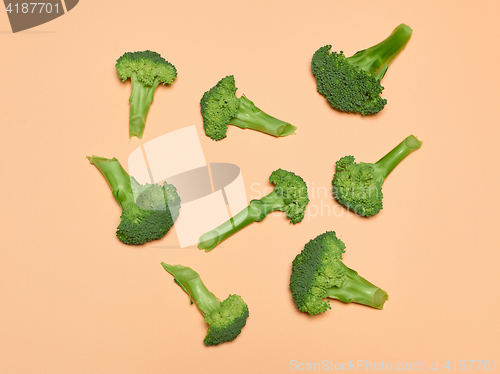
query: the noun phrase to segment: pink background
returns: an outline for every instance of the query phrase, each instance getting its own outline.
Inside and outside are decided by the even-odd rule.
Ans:
[[[0,270],[0,373],[30,373],[290,373],[290,361],[307,362],[365,360],[375,363],[422,363],[425,371],[429,361],[478,360],[499,360],[500,334],[498,284],[499,253],[498,142],[500,131],[496,112],[499,104],[498,1],[412,1],[354,2],[350,1],[83,1],[66,15],[34,29],[12,35],[5,12],[0,12],[2,151],[0,192],[2,196]],[[116,157],[125,164],[131,151],[159,135],[196,124],[207,162],[231,162],[241,167],[249,199],[259,197],[250,189],[268,189],[267,175],[279,167],[293,171],[310,183],[311,204],[303,222],[294,226],[277,214],[249,227],[208,254],[191,247],[180,250],[174,229],[162,240],[139,247],[125,246],[113,236],[121,213],[101,175],[85,158],[86,154]],[[317,91],[309,62],[315,50],[328,43],[348,54],[380,42],[402,21],[415,30],[406,50],[393,63],[383,81],[388,106],[379,114],[368,118],[335,112]],[[291,263],[307,241],[328,230],[335,230],[348,247],[343,262],[389,293],[384,311],[332,301],[332,310],[313,318],[297,311],[288,288]],[[328,195],[335,161],[349,153],[361,161],[375,161],[411,133],[419,137],[425,144],[395,169],[384,186],[384,210],[378,215],[366,220],[349,214]],[[297,135],[281,139],[231,127],[225,140],[215,143],[203,134],[199,98],[224,75],[235,74],[237,87],[265,111],[298,127]],[[160,265],[161,261],[189,266],[199,272],[208,288],[223,300],[229,293],[239,293],[250,306],[250,318],[241,335],[232,343],[207,348],[202,343],[207,326],[197,309]],[[156,50],[177,67],[179,75],[173,86],[158,88],[142,140],[128,138],[129,83],[120,83],[113,65],[123,51]]]

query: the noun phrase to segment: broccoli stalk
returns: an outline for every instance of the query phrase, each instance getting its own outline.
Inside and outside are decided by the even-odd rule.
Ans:
[[[235,94],[237,89],[235,85],[234,76],[230,75],[220,80],[217,84],[204,94],[201,100],[201,111],[203,118],[205,134],[216,141],[225,138],[227,133],[228,125],[234,125],[243,129],[250,129],[262,132],[277,137],[287,136],[295,133],[296,127],[288,123],[271,116],[255,106],[256,105],[243,94],[239,99]]]
[[[127,172],[123,168],[116,158],[110,159],[102,157],[95,156],[89,157],[88,155],[87,158],[92,165],[95,165],[104,176],[112,189],[112,193],[118,203],[123,210],[127,209],[128,206],[135,205],[135,200],[132,188],[131,178]]]
[[[411,153],[421,147],[422,143],[414,135],[410,135],[383,157],[375,163],[354,163],[354,156],[345,156],[336,162],[336,171],[333,177],[332,183],[333,187],[333,194],[340,204],[354,211],[359,215],[369,217],[379,212],[382,208],[382,186],[386,178],[399,163]]]
[[[202,235],[199,239],[198,249],[203,249],[207,252],[211,250],[224,240],[245,227],[252,223],[261,221],[270,213],[274,211],[284,211],[291,223],[295,224],[301,221],[304,217],[305,209],[309,201],[307,191],[307,187],[302,178],[291,172],[279,169],[272,173],[269,179],[271,183],[276,185],[275,189],[269,194],[258,200],[251,200],[249,206],[218,227]]]
[[[132,84],[132,91],[129,99],[130,103],[129,134],[130,138],[134,136],[142,138],[145,126],[145,121],[157,87],[160,83],[164,84],[172,84],[177,75],[177,69],[157,53],[148,50],[141,52],[125,53],[116,61],[116,69],[119,76],[122,81],[126,81],[130,77]]]
[[[145,127],[145,121],[151,105],[153,101],[155,91],[160,82],[157,78],[156,78],[151,86],[147,86],[140,82],[137,77],[137,73],[133,72],[131,77],[132,87],[132,91],[129,99],[130,105],[129,128],[129,137],[135,136],[139,138],[142,138]]]
[[[398,54],[405,48],[411,37],[412,33],[412,29],[408,26],[404,24],[399,24],[385,40],[367,49],[356,52],[353,56],[346,58],[346,59],[350,64],[358,67],[374,76],[379,80],[383,78],[388,69],[389,65]]]
[[[420,148],[423,142],[418,140],[414,135],[410,135],[390,151],[378,161],[373,165],[375,177],[382,184],[387,177],[400,162],[402,161],[410,154],[414,151]]]
[[[360,276],[359,276],[357,272],[341,263],[339,267],[343,269],[344,276],[343,277],[344,283],[339,287],[331,287],[326,290],[325,298],[336,299],[345,303],[349,303],[353,302],[379,309],[383,309],[383,305],[388,298],[387,293]]]
[[[125,244],[137,245],[161,238],[168,232],[179,215],[180,199],[174,186],[166,183],[162,185],[152,184],[141,185],[125,171],[116,158],[108,159],[103,157],[93,156],[88,158],[91,164],[95,165],[104,176],[112,189],[112,193],[122,210],[121,219],[115,235]]]
[[[387,100],[380,97],[384,87],[379,83],[386,73],[389,65],[392,61],[406,46],[412,34],[412,29],[404,24],[400,24],[385,40],[367,49],[359,51],[350,57],[346,58],[341,50],[340,54],[336,52],[330,53],[331,45],[324,46],[317,50],[312,59],[312,71],[315,76],[318,90],[330,103],[335,108],[342,111],[365,115],[377,113],[385,107]]]
[[[287,136],[295,133],[296,127],[290,124],[271,116],[255,106],[255,104],[244,95],[243,95],[238,99],[240,103],[236,115],[231,120],[229,124],[234,125],[243,129],[250,129],[262,132],[277,137]]]
[[[324,312],[331,308],[329,300],[324,301],[325,298],[336,299],[346,303],[352,302],[372,307],[378,309],[383,309],[383,305],[388,298],[387,293],[360,276],[357,272],[349,268],[342,263],[342,255],[345,251],[345,244],[337,238],[335,232],[329,231],[308,242],[300,254],[296,256],[292,264],[292,272],[290,280],[290,286],[293,298],[299,310],[314,315]]]
[[[201,280],[199,274],[190,268],[179,265],[170,265],[162,262],[162,267],[174,277],[174,281],[190,296],[191,304],[195,302],[209,326],[204,342],[207,346],[220,344],[225,342],[234,340],[241,332],[249,315],[248,307],[239,295],[231,295],[225,300],[221,302],[215,295],[208,290]]]

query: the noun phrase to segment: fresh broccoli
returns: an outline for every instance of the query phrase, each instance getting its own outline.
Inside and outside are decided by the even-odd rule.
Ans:
[[[342,52],[338,53],[334,52],[330,53],[331,45],[327,45],[317,50],[312,59],[312,70],[316,80],[318,92],[325,96],[333,108],[346,112],[359,113],[363,115],[373,114],[382,110],[388,101],[379,97],[383,89],[380,82],[393,59],[404,49],[412,34],[412,29],[405,24],[401,24],[394,30],[390,36],[380,43],[374,46],[356,53],[347,59]]]
[[[235,85],[234,76],[230,75],[222,79],[213,87],[209,91],[205,92],[201,100],[201,111],[203,118],[205,132],[207,136],[216,141],[224,139],[229,125],[234,125],[244,129],[250,129],[266,133],[277,137],[290,135],[295,133],[296,127],[273,117],[267,114],[255,106],[254,103],[243,95],[239,99],[235,94],[237,89]]]
[[[354,156],[345,156],[336,162],[336,168],[332,183],[334,196],[340,204],[354,211],[361,216],[369,217],[378,213],[382,208],[382,186],[386,178],[397,165],[412,152],[420,148],[423,143],[411,134],[398,145],[378,161],[374,164],[361,162],[356,164]]]
[[[326,312],[330,308],[330,302],[322,299],[328,298],[337,299],[346,303],[354,302],[383,310],[383,305],[388,298],[387,293],[360,276],[353,270],[344,265],[342,261],[342,255],[345,251],[345,244],[337,238],[335,232],[329,231],[318,236],[307,243],[301,253],[297,255],[292,264],[292,272],[290,280],[290,286],[293,298],[299,310],[314,315]]]
[[[121,220],[115,235],[125,244],[139,245],[165,236],[179,215],[180,199],[174,186],[166,183],[161,186],[157,184],[151,184],[141,185],[125,171],[116,158],[109,159],[101,157],[93,156],[88,158],[91,164],[95,165],[105,177],[112,189],[113,195],[122,208]]]
[[[115,66],[119,77],[123,82],[130,78],[132,83],[132,92],[129,99],[130,103],[129,134],[130,138],[134,136],[142,138],[144,130],[146,118],[151,104],[153,100],[155,90],[160,83],[167,84],[172,84],[177,75],[177,71],[175,67],[159,55],[158,53],[147,50],[140,52],[128,52],[122,55],[117,61]]]
[[[216,345],[236,339],[245,325],[249,315],[248,306],[239,295],[231,295],[222,302],[217,299],[215,295],[208,290],[201,280],[199,274],[190,268],[179,265],[170,265],[163,262],[161,264],[167,272],[174,276],[174,280],[189,296],[192,304],[195,302],[209,326],[204,342],[206,346]]]
[[[276,185],[273,191],[259,200],[251,200],[249,206],[218,227],[202,235],[199,239],[198,248],[203,249],[207,252],[211,250],[224,240],[245,227],[252,223],[261,221],[270,213],[274,211],[284,211],[291,223],[295,224],[301,221],[304,217],[305,209],[309,201],[306,184],[301,177],[291,172],[279,169],[270,174],[269,181]]]

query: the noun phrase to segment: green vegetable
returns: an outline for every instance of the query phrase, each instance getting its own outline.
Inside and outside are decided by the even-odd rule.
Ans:
[[[93,156],[88,158],[91,164],[95,165],[104,176],[112,189],[113,195],[122,208],[121,220],[115,235],[125,244],[137,245],[161,238],[166,235],[179,215],[180,199],[174,186],[166,183],[161,186],[156,184],[141,185],[125,171],[116,158],[109,159],[101,157]]]
[[[154,92],[159,84],[172,84],[177,75],[177,71],[175,67],[159,55],[158,53],[147,50],[142,52],[128,52],[122,55],[117,61],[115,66],[119,77],[123,82],[130,78],[132,83],[132,92],[129,99],[130,103],[129,138],[135,136],[142,139],[146,119],[149,109],[154,97]]]
[[[305,209],[309,201],[306,184],[301,177],[291,172],[279,169],[270,174],[269,181],[275,185],[275,189],[269,194],[258,200],[251,200],[249,206],[218,227],[209,232],[202,235],[199,239],[198,249],[203,249],[207,252],[213,249],[221,242],[240,230],[252,223],[261,221],[270,213],[274,211],[284,211],[291,223],[295,224],[301,221],[304,217]]]
[[[332,181],[334,198],[342,205],[362,216],[369,217],[378,213],[382,208],[382,186],[386,178],[397,165],[412,152],[420,148],[422,144],[414,135],[410,135],[378,161],[374,164],[361,162],[356,164],[354,156],[345,156],[336,162],[336,170]]]
[[[326,298],[336,299],[346,303],[354,302],[383,310],[383,306],[388,297],[387,293],[360,276],[353,270],[342,264],[342,255],[345,251],[345,244],[337,238],[335,232],[329,231],[320,235],[307,243],[301,253],[297,255],[292,264],[292,272],[290,280],[290,286],[293,298],[299,310],[314,315],[324,312],[331,308],[329,300],[322,300]]]
[[[209,326],[204,342],[206,346],[216,345],[236,339],[245,325],[249,315],[248,306],[239,295],[229,295],[228,298],[221,302],[206,287],[201,280],[199,274],[190,268],[179,265],[169,265],[163,262],[161,264],[167,272],[174,276],[174,281],[189,295],[191,303],[195,302]]]
[[[412,29],[403,23],[394,29],[390,36],[380,43],[374,46],[356,53],[350,57],[346,58],[343,53],[330,52],[332,45],[327,45],[317,50],[312,59],[312,71],[315,76],[318,90],[330,103],[332,107],[345,112],[360,113],[364,115],[373,114],[382,110],[388,101],[379,97],[383,89],[380,82],[393,59],[404,49],[412,34]]]
[[[267,114],[255,106],[253,102],[248,99],[244,95],[239,98],[235,95],[237,89],[235,85],[234,76],[230,75],[222,79],[213,87],[209,91],[205,92],[201,100],[201,111],[203,118],[205,132],[207,136],[216,141],[224,139],[229,125],[234,125],[243,129],[250,129],[262,132],[278,137],[291,135],[295,133],[296,127],[273,117]]]

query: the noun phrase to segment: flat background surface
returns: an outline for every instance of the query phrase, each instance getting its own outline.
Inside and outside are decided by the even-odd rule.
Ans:
[[[413,1],[400,2],[302,1],[83,1],[66,15],[40,27],[11,35],[6,13],[0,12],[2,133],[1,142],[2,246],[0,257],[1,308],[0,373],[288,373],[291,361],[306,362],[365,360],[374,363],[423,363],[459,360],[499,360],[500,334],[498,284],[499,250],[498,145],[499,29],[499,2]],[[293,227],[281,214],[249,227],[207,255],[194,247],[179,249],[175,229],[162,240],[139,247],[122,245],[113,235],[121,213],[104,179],[84,157],[94,154],[126,160],[132,150],[159,135],[196,124],[207,162],[231,162],[241,167],[249,200],[256,196],[252,183],[268,189],[267,176],[278,167],[296,172],[310,184],[311,203],[305,220]],[[327,43],[349,55],[384,39],[402,21],[415,30],[407,48],[392,64],[383,82],[388,105],[380,114],[368,118],[335,112],[317,91],[309,62],[314,51]],[[332,301],[332,310],[313,318],[296,310],[288,288],[291,263],[307,241],[328,230],[337,231],[348,247],[343,261],[391,295],[383,311]],[[348,153],[363,161],[375,161],[411,133],[424,140],[424,146],[396,168],[384,185],[384,209],[379,215],[366,220],[349,214],[328,196],[335,161]],[[234,73],[239,90],[268,112],[297,126],[297,135],[280,139],[231,127],[225,140],[215,143],[204,135],[199,107],[200,96],[222,77]],[[209,289],[221,298],[238,292],[250,306],[249,322],[236,341],[216,347],[202,346],[206,325],[197,309],[160,265],[161,261],[184,264],[198,270]],[[158,88],[142,140],[128,138],[129,83],[120,84],[113,63],[124,51],[155,49],[178,68],[179,75],[172,87]]]

